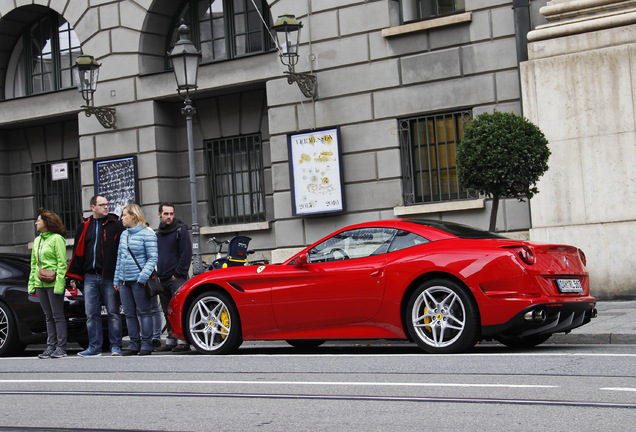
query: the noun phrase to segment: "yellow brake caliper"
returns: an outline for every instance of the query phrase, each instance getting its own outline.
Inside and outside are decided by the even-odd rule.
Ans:
[[[432,318],[429,316],[428,316],[424,318],[424,324],[429,324],[432,322]],[[426,305],[424,308],[424,315],[428,314],[429,309]],[[432,332],[431,328],[432,327],[429,326],[425,327],[425,330]]]
[[[220,316],[220,320],[222,324],[225,328],[229,328],[230,323],[229,316],[227,309],[225,309],[221,312]],[[225,339],[227,337],[227,333],[225,331],[221,336],[222,339]],[[225,330],[220,330],[223,331]]]

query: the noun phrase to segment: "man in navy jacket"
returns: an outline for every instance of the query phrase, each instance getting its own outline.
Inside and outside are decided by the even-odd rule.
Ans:
[[[162,202],[159,206],[159,215],[161,222],[157,231],[158,249],[158,256],[157,273],[164,289],[160,297],[162,308],[166,319],[168,335],[166,339],[166,345],[157,349],[157,351],[185,352],[191,350],[187,342],[173,338],[170,334],[172,329],[168,320],[168,305],[171,299],[188,278],[192,257],[192,243],[187,227],[182,221],[175,217],[175,208],[172,203]]]

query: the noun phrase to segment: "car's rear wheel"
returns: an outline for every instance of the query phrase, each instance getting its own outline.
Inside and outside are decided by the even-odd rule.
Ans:
[[[313,349],[318,347],[325,343],[325,340],[312,340],[306,339],[308,340],[286,340],[286,342],[290,345],[295,348],[306,350],[307,349]]]
[[[496,340],[510,348],[531,348],[541,344],[547,341],[553,334],[545,334],[543,335],[535,335],[524,337],[497,337]]]
[[[454,353],[464,351],[474,346],[478,338],[479,321],[477,306],[472,298],[463,287],[452,281],[443,279],[435,279],[427,282],[418,287],[412,294],[407,305],[406,325],[410,335],[420,348],[429,353]]]
[[[26,345],[22,343],[19,339],[18,331],[13,313],[9,307],[0,301],[0,357],[18,354],[23,351]]]
[[[242,342],[240,319],[237,308],[229,295],[221,292],[209,292],[198,296],[188,309],[185,331],[190,342],[198,352],[205,354],[227,354],[236,351]]]

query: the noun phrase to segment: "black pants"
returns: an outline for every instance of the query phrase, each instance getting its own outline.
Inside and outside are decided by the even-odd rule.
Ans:
[[[175,346],[178,344],[187,344],[186,341],[179,340],[171,336],[172,328],[168,319],[168,305],[171,299],[186,281],[186,279],[178,278],[169,278],[171,279],[161,281],[164,292],[159,294],[161,305],[166,321],[166,328],[168,335],[166,338],[166,345],[171,346]]]

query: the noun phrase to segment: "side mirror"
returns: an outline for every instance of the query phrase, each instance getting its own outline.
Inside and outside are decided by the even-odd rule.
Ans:
[[[302,267],[308,263],[308,261],[307,254],[303,254],[297,258],[294,264],[295,267],[298,268]]]

